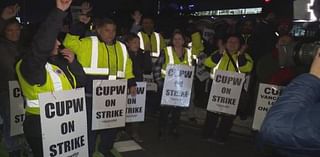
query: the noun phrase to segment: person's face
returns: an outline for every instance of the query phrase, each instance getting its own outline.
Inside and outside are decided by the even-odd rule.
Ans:
[[[173,38],[172,43],[174,47],[182,47],[183,46],[185,42],[183,36],[182,35],[177,33],[178,34],[174,34]]]
[[[240,40],[236,37],[232,37],[228,38],[228,39],[226,43],[226,49],[230,52],[237,52],[239,50],[240,46]]]
[[[145,18],[147,19],[143,19],[142,23],[142,27],[144,31],[148,32],[152,32],[154,28],[154,23],[152,19]]]
[[[140,40],[138,38],[135,38],[131,39],[130,42],[129,40],[127,44],[128,44],[129,51],[134,52],[138,52],[138,51],[140,47]]]
[[[58,55],[58,51],[59,47],[61,44],[58,40],[56,40],[55,45],[52,51],[51,55]]]
[[[19,24],[17,23],[13,23],[11,24],[10,24],[6,27],[4,31],[5,37],[7,40],[15,42],[19,40],[20,39],[20,35],[21,29]]]
[[[135,10],[132,15],[132,16],[137,17],[141,17],[142,15],[140,11],[139,10]]]
[[[116,26],[113,24],[107,24],[97,29],[97,32],[100,37],[104,42],[108,44],[113,42],[114,38],[115,40],[116,32]]]

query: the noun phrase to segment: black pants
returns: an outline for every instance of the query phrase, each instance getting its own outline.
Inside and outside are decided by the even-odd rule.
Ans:
[[[229,115],[224,115],[211,112],[208,111],[207,114],[203,131],[203,136],[206,138],[215,138],[218,140],[223,141],[227,140],[228,137],[231,129],[233,125],[233,122],[235,118],[235,116]],[[218,125],[219,119],[221,119],[220,123]]]
[[[42,139],[41,128],[40,116],[34,115],[27,115],[25,120],[23,124],[23,128],[25,137],[28,143],[32,150],[34,157],[42,157],[43,155]]]
[[[112,129],[108,129],[96,131],[92,130],[92,97],[88,96],[90,97],[86,97],[87,113],[87,122],[88,132],[89,152],[89,156],[92,157],[95,150],[97,135],[100,135],[100,139],[101,139],[98,147],[98,151],[104,155],[106,157],[110,156],[110,151],[113,147],[114,141],[116,137],[118,129],[116,128]]]
[[[159,123],[159,127],[161,130],[165,130],[169,129],[167,127],[169,126],[171,130],[173,129],[177,129],[177,128],[179,124],[181,112],[181,108],[179,107],[165,106],[161,106],[160,111]],[[169,122],[169,114],[171,113],[170,125],[168,124]]]
[[[152,114],[157,112],[157,110],[158,112],[160,107],[161,97],[162,91],[155,92],[153,91],[147,91],[146,96],[146,111],[148,114]]]

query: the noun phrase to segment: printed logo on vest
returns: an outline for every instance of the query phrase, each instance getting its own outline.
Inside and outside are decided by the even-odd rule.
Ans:
[[[58,75],[63,75],[64,73],[62,70],[58,69],[57,68],[54,72]]]

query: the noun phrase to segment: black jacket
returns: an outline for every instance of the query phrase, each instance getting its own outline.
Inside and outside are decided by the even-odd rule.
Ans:
[[[16,80],[15,65],[15,64],[20,57],[21,52],[18,47],[18,43],[12,42],[1,38],[0,41],[0,75],[1,73],[0,82],[0,93],[4,92],[8,92],[8,81],[12,80]]]
[[[17,79],[15,71],[15,65],[17,61],[18,61],[25,50],[25,46],[22,46],[21,41],[20,43],[21,40],[17,42],[13,42],[8,40],[4,37],[0,37],[0,75],[1,73],[0,82],[0,93],[3,93],[8,92],[8,81],[16,80]],[[5,20],[0,17],[0,29],[1,35],[4,35],[4,29],[7,23],[7,20]]]
[[[44,23],[40,27],[37,33],[34,38],[31,51],[26,54],[22,59],[22,62],[20,68],[21,73],[28,83],[32,85],[38,84],[42,85],[45,84],[46,78],[46,71],[45,66],[47,62],[48,62],[57,66],[64,72],[69,80],[72,80],[72,76],[70,74],[68,70],[69,69],[75,77],[77,82],[77,87],[81,87],[85,85],[86,79],[82,66],[78,63],[76,59],[70,64],[60,55],[55,56],[51,56],[51,53],[54,47],[58,34],[62,28],[62,24],[63,18],[68,14],[58,9],[54,9],[49,15]],[[72,81],[69,82],[73,85]]]
[[[133,65],[133,72],[135,76],[135,80],[138,82],[142,82],[143,80],[143,74],[150,74],[152,71],[152,62],[151,58],[150,53],[146,52],[145,53],[140,49],[137,53],[131,52],[129,50],[129,55],[132,61]]]

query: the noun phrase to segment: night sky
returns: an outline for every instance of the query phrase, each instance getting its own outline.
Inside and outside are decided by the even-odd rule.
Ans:
[[[268,4],[264,3],[264,0],[160,0],[161,6],[161,13],[166,15],[177,14],[179,11],[180,6],[184,6],[182,11],[187,13],[198,10],[224,9],[229,8],[241,8],[248,7],[267,6],[267,8],[273,10],[282,16],[286,16],[290,17],[292,13],[292,7],[287,7],[291,0],[273,0]],[[158,0],[94,0],[90,0],[94,8],[93,14],[97,17],[112,16],[115,14],[118,16],[127,15],[135,9],[141,10],[144,14],[155,15],[157,12],[157,8]],[[2,8],[6,5],[12,3],[18,2],[20,4],[21,8],[20,16],[24,17],[30,21],[38,21],[44,18],[51,9],[55,4],[55,0],[0,0],[0,7]],[[73,0],[73,5],[79,5],[84,0]],[[188,8],[189,5],[194,5],[193,9]]]

